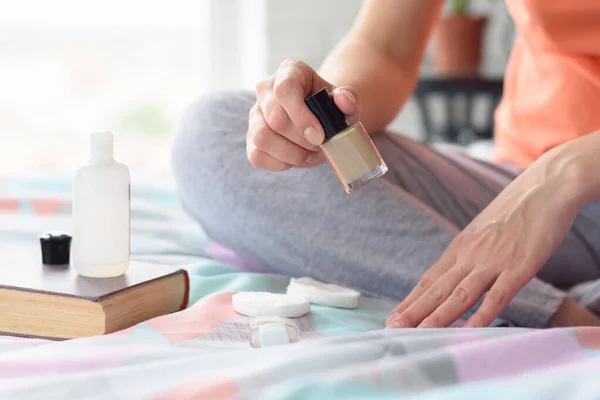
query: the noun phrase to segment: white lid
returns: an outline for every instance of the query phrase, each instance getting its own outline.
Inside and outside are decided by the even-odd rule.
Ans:
[[[113,134],[108,131],[99,131],[97,132],[93,132],[90,137],[90,162],[97,162],[114,161],[113,154]]]
[[[250,323],[251,330],[252,330],[250,343],[252,347],[263,347],[271,345],[279,344],[294,343],[298,341],[298,324],[293,320],[285,317],[269,316],[261,316],[253,319]],[[281,343],[275,343],[275,341],[279,342]]]
[[[264,347],[277,345],[288,344],[290,343],[290,339],[287,326],[283,323],[273,323],[259,326],[258,330],[258,334],[261,347]]]

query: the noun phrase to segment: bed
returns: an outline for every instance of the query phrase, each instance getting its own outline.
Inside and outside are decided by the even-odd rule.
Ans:
[[[463,329],[459,326],[443,329],[419,329],[385,330],[382,325],[394,304],[386,300],[363,298],[358,310],[346,310],[314,305],[310,314],[299,319],[300,340],[295,344],[257,349],[248,346],[249,320],[231,310],[231,295],[239,291],[284,292],[288,282],[286,277],[261,273],[228,250],[210,242],[199,227],[181,210],[170,177],[134,178],[132,184],[132,258],[175,264],[187,269],[190,275],[190,305],[186,310],[151,320],[126,330],[105,336],[66,341],[53,341],[0,336],[0,398],[21,399],[113,398],[142,399],[320,399],[337,398],[360,399],[426,399],[511,398],[586,399],[600,397],[600,384],[597,377],[600,366],[600,328],[534,330],[514,328]],[[37,251],[36,235],[47,229],[70,229],[70,182],[69,178],[30,177],[0,180],[0,241],[3,246],[30,244]]]

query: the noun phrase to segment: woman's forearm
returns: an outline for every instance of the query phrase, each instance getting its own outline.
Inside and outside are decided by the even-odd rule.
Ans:
[[[418,65],[403,67],[394,59],[382,53],[369,43],[357,38],[348,38],[338,45],[326,59],[319,70],[319,74],[325,79],[337,86],[353,86],[359,92],[363,108],[361,114],[361,120],[367,131],[372,132],[384,129],[395,117],[411,93],[418,76]]]
[[[384,129],[394,118],[410,95],[416,82],[423,55],[432,30],[439,17],[444,0],[363,0],[363,5],[352,30],[325,60],[319,71],[321,77],[338,86],[350,85],[357,89],[361,97],[363,109],[361,119],[367,130],[371,132]]]

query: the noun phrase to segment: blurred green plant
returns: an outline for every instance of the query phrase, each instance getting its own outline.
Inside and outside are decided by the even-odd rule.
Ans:
[[[124,112],[119,116],[118,121],[121,131],[135,133],[154,135],[169,134],[172,127],[172,123],[166,115],[162,107],[154,103],[145,103],[130,109]]]
[[[451,7],[453,14],[460,15],[464,15],[468,13],[468,9],[469,1],[467,0],[451,0]]]

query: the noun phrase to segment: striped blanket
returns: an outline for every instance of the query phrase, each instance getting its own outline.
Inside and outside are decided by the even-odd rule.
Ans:
[[[136,399],[319,399],[337,398],[358,399],[442,399],[493,398],[528,399],[534,398],[569,399],[600,398],[600,383],[597,378],[600,362],[600,328],[533,330],[510,328],[465,329],[461,328],[383,330],[384,320],[394,304],[384,300],[363,298],[357,310],[347,310],[313,305],[311,312],[297,321],[300,328],[300,340],[295,344],[257,349],[249,347],[249,319],[232,311],[231,294],[241,291],[284,292],[289,278],[268,274],[207,239],[201,229],[182,212],[169,179],[154,179],[150,181],[142,179],[132,182],[132,258],[179,265],[189,270],[191,289],[190,305],[186,310],[147,321],[129,329],[109,335],[61,342],[0,336],[0,398],[19,399],[119,398]],[[0,179],[0,251],[11,246],[31,246],[31,251],[38,251],[37,234],[48,229],[70,230],[70,183],[68,179]]]

